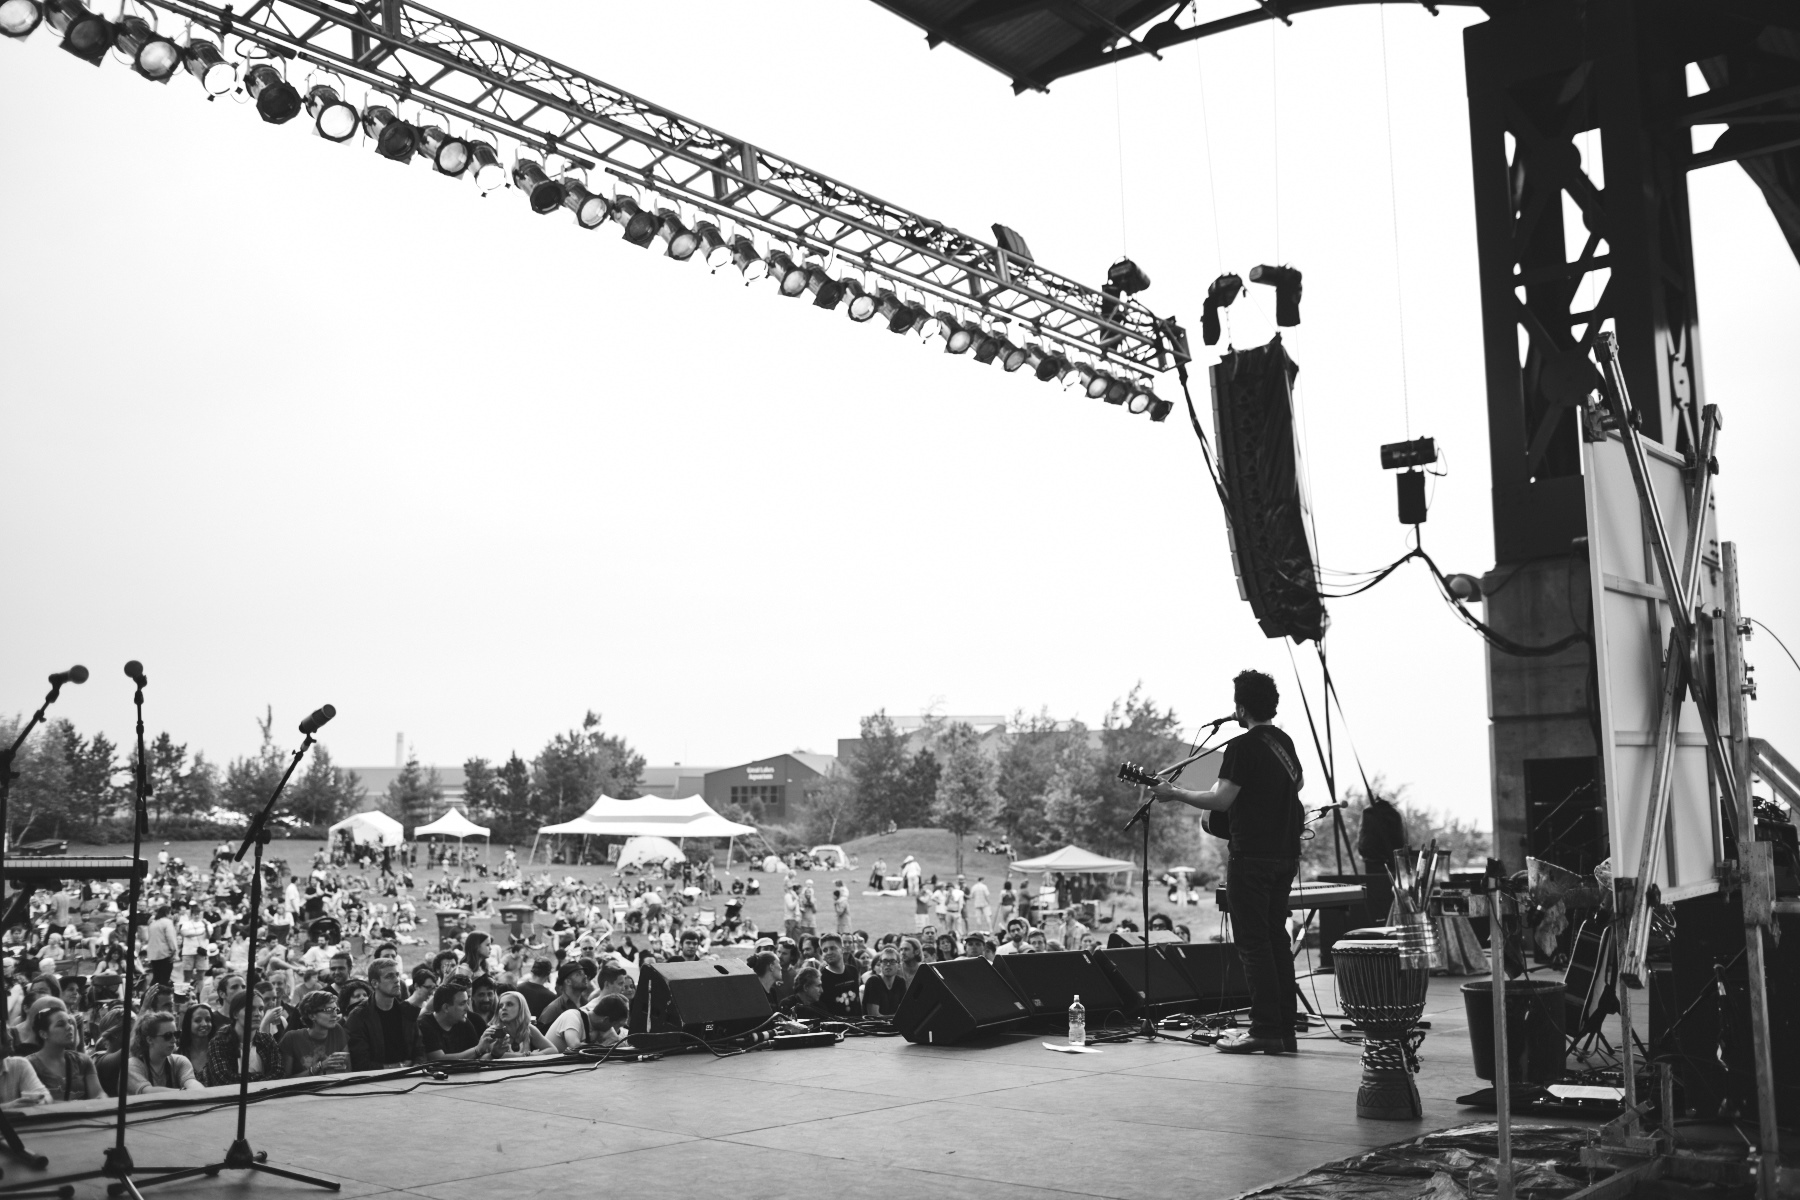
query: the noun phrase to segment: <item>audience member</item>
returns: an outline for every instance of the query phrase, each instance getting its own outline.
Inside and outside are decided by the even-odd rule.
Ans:
[[[132,1094],[162,1091],[199,1090],[205,1087],[194,1074],[191,1063],[175,1049],[178,1036],[177,1021],[170,1013],[151,1011],[143,1014],[135,1024],[127,1065],[127,1090]]]

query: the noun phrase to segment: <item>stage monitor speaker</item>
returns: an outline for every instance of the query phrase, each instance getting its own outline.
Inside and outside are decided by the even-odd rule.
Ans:
[[[1147,991],[1149,1008],[1152,1015],[1195,1008],[1200,1000],[1193,985],[1179,967],[1168,958],[1169,946],[1152,945],[1148,956],[1150,977],[1148,990],[1145,986],[1145,950],[1141,946],[1100,950],[1097,955],[1127,1007],[1127,1015],[1136,1016],[1142,1013]]]
[[[1182,972],[1193,988],[1199,1004],[1193,1011],[1204,1013],[1228,1012],[1248,1007],[1250,994],[1247,978],[1240,955],[1234,943],[1183,943],[1163,948],[1163,954]]]
[[[1060,1024],[1066,1022],[1068,1009],[1074,997],[1080,996],[1090,1024],[1096,1027],[1104,1025],[1110,1015],[1125,1013],[1129,1007],[1093,951],[1065,951],[996,956],[994,965],[1026,1002],[1032,1021]]]
[[[900,1034],[912,1043],[951,1044],[979,1032],[995,1032],[1016,1026],[1031,1016],[1025,1000],[986,958],[962,958],[921,965],[895,1012],[894,1026]]]
[[[1108,937],[1107,948],[1118,948],[1143,945],[1143,937],[1135,932],[1114,930]],[[1150,944],[1175,944],[1181,941],[1180,935],[1170,930],[1158,929],[1150,931]]]
[[[734,961],[677,961],[644,964],[631,1008],[630,1029],[635,1033],[678,1030],[709,1040],[741,1034],[768,1023],[774,1013],[757,975],[743,963]]]
[[[1293,418],[1292,385],[1298,370],[1276,335],[1266,346],[1228,353],[1210,369],[1219,467],[1228,512],[1233,559],[1240,591],[1267,637],[1318,641],[1323,635],[1326,617],[1318,589],[1315,551]]]

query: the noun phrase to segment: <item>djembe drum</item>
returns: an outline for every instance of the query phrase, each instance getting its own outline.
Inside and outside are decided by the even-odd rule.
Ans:
[[[1424,1035],[1416,1029],[1426,999],[1429,953],[1396,940],[1339,940],[1331,949],[1340,1006],[1344,1014],[1363,1031],[1363,1078],[1357,1096],[1358,1117],[1389,1120],[1419,1119],[1422,1115],[1421,1100],[1412,1076],[1419,1070],[1416,1051]]]

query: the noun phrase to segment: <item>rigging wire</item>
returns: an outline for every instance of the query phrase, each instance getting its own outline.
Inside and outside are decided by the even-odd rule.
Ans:
[[[1121,64],[1115,60],[1114,66],[1115,100],[1115,128],[1119,193],[1121,254],[1129,255],[1126,197],[1125,151],[1123,137]]]
[[[1746,618],[1748,622],[1764,630],[1771,637],[1787,656],[1794,665],[1796,669],[1800,671],[1800,659],[1796,659],[1794,654],[1771,628],[1756,618]]]
[[[1401,265],[1400,228],[1398,220],[1397,184],[1395,160],[1385,7],[1377,4],[1380,33],[1388,169],[1390,188],[1390,214],[1394,263],[1399,357],[1400,361],[1404,427],[1407,440],[1411,439],[1410,411],[1403,283]]]
[[[1200,47],[1201,39],[1194,39],[1193,45],[1203,130],[1208,185],[1215,244],[1216,264],[1223,271],[1224,257],[1222,247],[1221,225],[1218,208],[1209,115],[1206,98],[1205,78]],[[1225,312],[1229,321],[1228,308]]]

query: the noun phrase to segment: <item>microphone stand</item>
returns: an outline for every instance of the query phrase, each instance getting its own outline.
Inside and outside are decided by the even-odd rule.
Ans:
[[[137,1172],[168,1172],[180,1169],[165,1167],[140,1168],[134,1164],[126,1144],[127,1100],[129,1092],[130,1034],[133,1019],[133,979],[135,963],[135,935],[140,915],[140,876],[135,869],[127,884],[127,955],[123,974],[121,1020],[121,1055],[114,1122],[115,1144],[105,1151],[101,1168],[38,1180],[0,1190],[0,1195],[9,1198],[31,1196],[58,1196],[66,1200],[74,1195],[73,1183],[94,1178],[109,1178],[108,1195],[129,1195],[135,1200],[144,1200],[133,1178]],[[132,857],[135,863],[142,860],[142,838],[148,831],[148,799],[150,792],[143,712],[145,678],[135,689],[136,727],[136,756],[133,766],[134,817]]]
[[[1122,831],[1128,833],[1133,826],[1141,823],[1143,827],[1143,868],[1141,884],[1144,919],[1142,934],[1143,964],[1143,1010],[1136,1034],[1148,1040],[1189,1040],[1161,1033],[1155,1026],[1151,1001],[1152,976],[1151,965],[1153,955],[1150,936],[1150,879],[1151,813],[1157,798],[1149,792],[1148,786],[1139,784],[1139,795],[1143,803]],[[1222,750],[1222,746],[1208,749],[1203,745],[1200,750],[1167,770],[1169,783],[1174,783],[1189,764]],[[1213,736],[1217,733],[1219,725],[1213,725]]]
[[[225,1169],[261,1172],[333,1191],[341,1190],[339,1183],[267,1164],[267,1151],[253,1152],[246,1135],[251,1050],[255,1033],[247,1017],[241,1043],[236,1135],[223,1160],[200,1167],[184,1169],[142,1180],[142,1186],[148,1187],[201,1175],[216,1176]],[[254,846],[253,871],[249,896],[246,972],[247,989],[253,994],[259,980],[255,962],[257,933],[260,918],[263,848],[271,838],[266,825],[279,798],[307,750],[316,743],[312,731],[308,731],[269,800],[251,822],[243,842],[233,856],[239,863]],[[244,1013],[252,1011],[247,1002]]]
[[[33,729],[44,720],[48,707],[58,699],[62,684],[53,680],[51,688],[44,700],[15,738],[11,746],[0,751],[0,889],[4,888],[4,848],[10,844],[10,816],[9,801],[12,782],[17,778],[15,764],[18,753]],[[48,1157],[28,1151],[4,1110],[0,1112],[0,1147],[35,1170],[42,1170],[48,1163]]]

